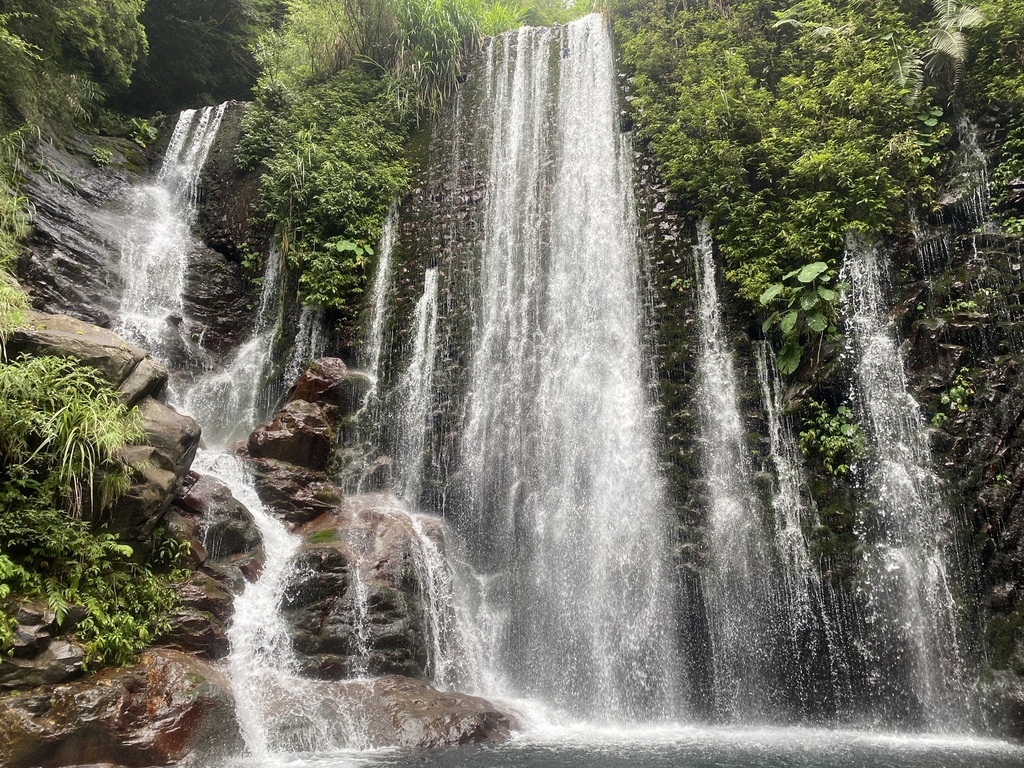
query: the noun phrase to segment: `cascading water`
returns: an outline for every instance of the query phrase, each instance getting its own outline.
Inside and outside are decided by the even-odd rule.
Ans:
[[[197,193],[199,176],[215,140],[226,109],[226,104],[181,112],[156,181],[136,188],[131,205],[130,216],[135,225],[127,227],[121,262],[121,271],[124,288],[116,330],[161,359],[168,359],[176,345],[181,343],[175,321],[180,322],[183,310],[182,297],[189,253],[195,241],[190,228],[195,224],[198,211]]]
[[[638,260],[631,197],[631,154],[620,136],[611,39],[602,17],[594,15],[557,30],[525,28],[490,41],[487,53],[486,133],[490,138],[490,170],[471,357],[470,399],[457,476],[462,495],[445,510],[455,531],[456,558],[472,571],[461,576],[478,636],[485,693],[539,699],[577,716],[616,721],[672,717],[680,699],[672,590],[669,584],[668,526],[653,447],[653,423],[641,350]]]
[[[782,567],[783,607],[788,632],[789,656],[786,672],[790,681],[790,688],[804,713],[812,713],[832,710],[842,718],[852,715],[853,684],[845,647],[848,625],[846,613],[838,603],[839,596],[822,582],[822,578],[812,561],[804,531],[804,526],[813,521],[814,512],[807,503],[802,466],[791,426],[784,417],[783,390],[773,352],[768,342],[761,342],[756,349],[756,361],[763,405],[767,420],[770,452],[776,478],[771,504],[775,519],[775,548]]]
[[[229,664],[236,700],[236,713],[249,752],[262,763],[281,750],[312,750],[363,745],[360,725],[341,707],[326,707],[328,693],[298,675],[289,630],[278,609],[299,541],[263,507],[242,461],[218,449],[248,431],[272,404],[267,399],[273,342],[282,330],[280,253],[275,250],[268,257],[253,336],[238,348],[227,366],[180,380],[171,395],[172,404],[196,417],[203,427],[208,448],[200,450],[193,465],[199,472],[221,480],[251,512],[263,536],[265,560],[260,579],[235,600],[235,614],[229,633],[232,647]],[[123,253],[122,268],[127,278],[118,328],[127,335],[145,345],[166,365],[174,343],[168,319],[179,313],[189,250],[198,243],[191,230],[197,215],[197,183],[226,108],[222,107],[182,112],[157,182],[142,189],[141,197],[153,206],[136,208]],[[298,339],[293,346],[290,368],[294,372],[323,349],[322,316],[314,310],[304,310],[300,318]]]
[[[400,496],[408,503],[414,505],[418,503],[421,488],[422,472],[432,404],[437,332],[438,277],[436,268],[428,268],[425,273],[423,293],[415,309],[413,327],[413,345],[410,364],[399,385],[402,403],[398,418],[398,464],[400,476]]]
[[[700,418],[708,499],[708,535],[711,560],[704,585],[711,636],[716,711],[721,716],[743,719],[762,719],[778,704],[778,694],[767,675],[780,655],[775,643],[777,621],[774,614],[779,600],[772,581],[772,567],[765,544],[768,538],[749,479],[752,473],[745,438],[746,430],[740,413],[738,386],[732,351],[725,338],[718,297],[711,236],[706,225],[700,225],[694,259],[699,286],[698,307],[701,340],[698,363]]]
[[[857,361],[854,397],[874,453],[867,479],[871,495],[862,511],[857,533],[864,549],[860,588],[868,606],[867,643],[885,720],[941,730],[963,729],[971,718],[957,604],[959,579],[947,563],[956,561],[956,524],[944,506],[937,478],[931,470],[927,438],[920,409],[909,393],[904,366],[885,302],[886,266],[881,252],[850,238],[842,276],[850,286],[847,301],[847,324],[851,349]]]
[[[225,445],[246,435],[253,425],[262,418],[273,404],[260,396],[268,387],[269,351],[281,328],[280,297],[282,261],[279,250],[274,248],[267,259],[254,332],[250,339],[240,346],[224,369],[211,371],[196,379],[183,395],[183,409],[198,420],[203,427],[205,437],[209,444]]]

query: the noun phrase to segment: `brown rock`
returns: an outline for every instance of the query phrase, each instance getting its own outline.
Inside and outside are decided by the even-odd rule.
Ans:
[[[368,744],[373,747],[429,748],[506,740],[518,725],[514,715],[500,710],[486,700],[469,695],[437,691],[425,682],[397,676],[333,682],[311,682],[303,688],[301,699],[291,689],[267,692],[266,705],[270,710],[271,731],[268,735],[276,744],[298,748],[312,738],[327,736],[332,742]]]
[[[352,413],[358,408],[370,382],[364,373],[349,371],[342,360],[337,358],[320,358],[312,363],[298,378],[288,394],[286,401],[295,401],[302,400],[323,405],[332,405],[338,407],[341,413]]]
[[[285,591],[281,615],[292,625],[293,648],[305,674],[324,679],[339,679],[360,674],[397,674],[420,678],[425,677],[428,657],[428,623],[423,604],[424,592],[417,566],[423,559],[422,540],[399,501],[389,494],[365,494],[347,498],[341,508],[322,515],[296,531],[304,540],[296,556],[294,574]],[[440,540],[440,526],[422,517],[421,524],[433,540]]]
[[[316,471],[327,471],[334,446],[334,436],[327,408],[302,400],[293,400],[285,405],[274,418],[255,429],[248,440],[248,452],[254,458],[274,459]]]
[[[251,460],[255,481],[255,489],[262,502],[272,509],[275,514],[292,525],[301,525],[318,516],[336,509],[342,502],[341,491],[329,482],[326,473],[306,469],[272,459]]]
[[[135,667],[105,670],[87,679],[75,683],[39,688],[29,692],[0,698],[0,763],[9,768],[55,768],[93,763],[133,766],[173,765],[191,755],[204,756],[223,755],[240,751],[241,739],[234,715],[234,703],[227,678],[210,664],[180,652],[163,650],[146,652]]]

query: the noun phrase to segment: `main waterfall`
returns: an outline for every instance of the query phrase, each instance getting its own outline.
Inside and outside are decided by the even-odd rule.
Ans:
[[[613,721],[668,718],[677,713],[680,696],[670,569],[669,527],[653,443],[652,395],[645,374],[640,328],[641,309],[629,139],[620,133],[612,44],[603,18],[596,14],[558,29],[525,28],[492,40],[487,50],[484,132],[490,137],[488,194],[475,290],[468,407],[449,515],[465,584],[480,585],[469,599],[482,657],[484,693],[538,700],[578,716]]]

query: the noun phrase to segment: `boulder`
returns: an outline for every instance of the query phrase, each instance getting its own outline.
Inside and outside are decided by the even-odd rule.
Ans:
[[[305,675],[334,680],[357,675],[399,674],[419,678],[426,677],[432,628],[424,607],[428,546],[439,552],[438,538],[441,526],[424,517],[418,526],[395,498],[382,493],[348,497],[341,507],[321,516],[298,529],[297,534],[303,538],[283,600],[282,614],[293,628],[293,647]],[[430,546],[424,540],[428,528],[432,533]]]
[[[334,510],[342,503],[342,492],[328,480],[326,473],[306,469],[272,459],[257,459],[250,462],[253,471],[255,489],[261,501],[289,525],[301,525],[324,513]]]
[[[24,353],[35,356],[49,355],[66,358],[73,358],[98,370],[105,380],[116,387],[120,386],[146,357],[146,352],[112,332],[95,325],[62,315],[50,315],[38,312],[29,312],[25,326],[13,332],[7,344],[7,355],[12,358]]]
[[[262,536],[250,511],[232,495],[231,489],[217,479],[192,472],[189,476],[185,486],[174,502],[179,511],[195,522],[196,528],[195,532],[210,560],[214,562],[230,561],[239,556],[250,557],[262,547]]]
[[[195,571],[188,580],[175,586],[181,600],[181,607],[171,619],[171,629],[160,642],[213,660],[225,657],[231,648],[227,633],[234,610],[234,597],[242,592],[247,584],[257,579],[264,560],[261,534],[249,510],[234,497],[228,487],[216,479],[189,472],[183,491],[174,499],[174,506],[163,519],[168,532],[175,539],[189,544],[189,565]]]
[[[353,413],[359,408],[370,385],[370,379],[363,373],[349,370],[340,358],[321,358],[312,362],[296,381],[287,395],[286,401],[305,401],[322,405],[332,405],[337,407],[342,414]]]
[[[269,692],[263,704],[268,710],[269,740],[281,749],[300,749],[312,740],[340,746],[417,749],[505,741],[518,726],[516,717],[481,698],[463,694],[438,691],[425,682],[398,676],[387,676],[381,678],[331,682],[312,682],[303,686],[300,694],[290,687]]]
[[[334,434],[330,424],[329,410],[321,405],[300,400],[295,400],[288,403],[269,421],[256,428],[250,436],[247,444],[249,455],[254,458],[274,459],[314,471],[327,471],[334,446]]]
[[[193,419],[180,413],[148,396],[139,404],[139,412],[149,445],[126,447],[122,455],[137,471],[138,480],[115,504],[109,514],[108,527],[130,541],[144,545],[173,500],[192,462],[200,441],[200,427]]]
[[[44,687],[0,698],[0,763],[7,768],[57,768],[87,764],[111,764],[133,766],[159,766],[175,764],[191,756],[207,758],[237,753],[243,745],[234,713],[234,701],[227,678],[210,664],[175,650],[157,650],[144,653],[136,667],[109,669],[75,683]]]
[[[49,629],[36,625],[19,626],[14,656],[0,658],[0,689],[23,689],[66,681],[82,674],[85,657],[84,647],[77,643],[52,638]]]

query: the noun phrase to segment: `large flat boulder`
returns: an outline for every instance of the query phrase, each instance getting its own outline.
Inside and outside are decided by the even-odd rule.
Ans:
[[[301,751],[312,743],[321,748],[434,748],[506,740],[519,725],[514,714],[500,709],[487,700],[470,695],[436,690],[426,682],[399,676],[329,682],[304,681],[301,686],[283,685],[261,690],[264,722],[268,724],[267,740],[277,749]]]

